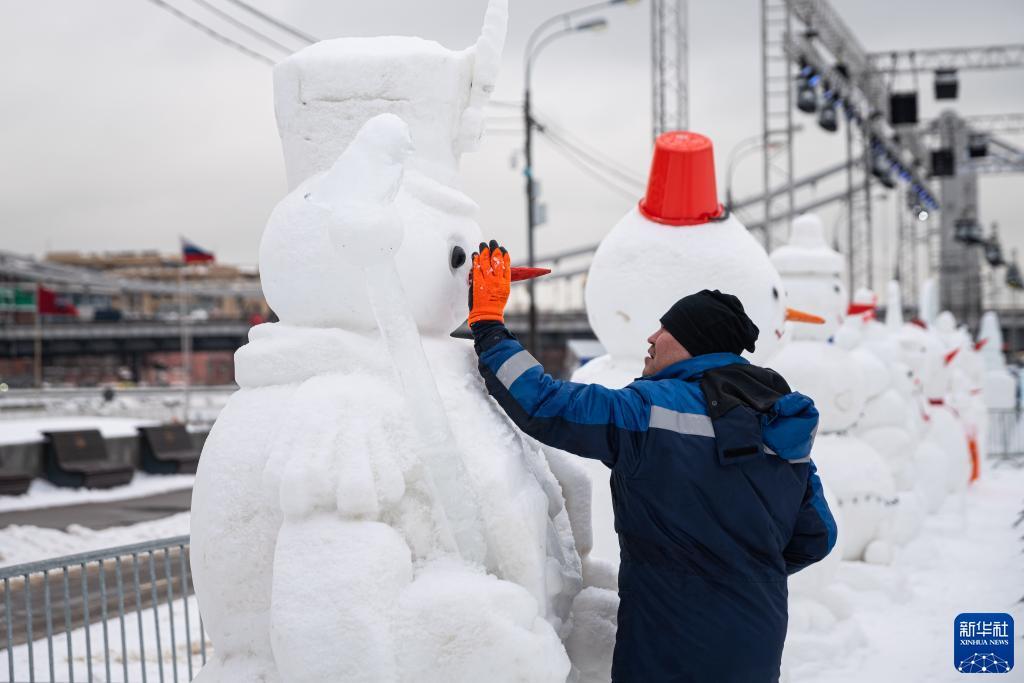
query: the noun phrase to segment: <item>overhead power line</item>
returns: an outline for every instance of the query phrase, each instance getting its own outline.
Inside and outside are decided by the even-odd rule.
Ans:
[[[214,5],[206,0],[192,0],[197,4],[234,26],[246,33],[271,46],[274,47],[288,55],[294,52],[295,50],[278,42],[277,41]]]
[[[550,140],[563,145],[590,164],[608,175],[615,177],[619,181],[631,186],[643,187],[645,183],[640,179],[625,172],[613,164],[608,163],[594,156],[578,145],[558,134],[542,128],[540,132]]]
[[[623,187],[599,171],[591,164],[576,155],[575,151],[558,139],[549,136],[548,138],[553,144],[553,148],[561,154],[565,158],[594,179],[626,198],[633,200],[637,199],[638,193],[634,190]]]
[[[231,47],[249,56],[272,66],[276,64],[273,59],[238,42],[226,36],[173,6],[163,0],[150,0],[148,1],[169,12],[182,21],[199,30],[215,40]]]
[[[274,17],[263,12],[240,0],[229,0],[227,1],[255,15],[299,39],[311,44],[319,41],[319,39],[296,28]]]
[[[534,120],[541,128],[541,132],[548,135],[554,134],[567,144],[573,147],[582,155],[592,159],[594,163],[603,167],[628,182],[642,186],[646,186],[646,179],[643,175],[628,168],[618,160],[610,156],[602,150],[569,130],[548,121],[547,117],[542,115],[539,119],[535,116]]]

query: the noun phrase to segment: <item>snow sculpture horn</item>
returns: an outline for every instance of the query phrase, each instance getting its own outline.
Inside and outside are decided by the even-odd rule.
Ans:
[[[508,0],[489,0],[482,27],[481,34],[470,51],[474,52],[474,60],[472,82],[468,106],[462,115],[460,130],[457,142],[459,152],[474,151],[478,146],[483,133],[484,121],[484,108],[494,89],[500,67],[508,23]]]

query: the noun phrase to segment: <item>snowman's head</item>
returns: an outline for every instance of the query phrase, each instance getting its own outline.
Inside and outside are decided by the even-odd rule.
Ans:
[[[780,273],[785,286],[788,305],[817,315],[825,319],[825,324],[819,325],[793,324],[792,338],[824,341],[833,336],[845,317],[848,295],[843,281],[844,265],[842,256],[827,244],[823,225],[819,217],[811,213],[800,216],[793,221],[788,243],[771,252],[771,261]]]
[[[507,24],[507,0],[489,0],[481,35],[472,47],[455,52],[435,42],[413,37],[346,38],[320,42],[286,59],[275,70],[275,105],[291,192],[273,211],[260,245],[260,270],[265,298],[282,322],[300,326],[335,327],[367,332],[377,328],[362,271],[340,257],[331,239],[323,209],[306,199],[371,120],[395,114],[406,123],[414,152],[398,166],[380,158],[376,169],[405,169],[393,204],[405,229],[401,245],[393,254],[409,307],[423,333],[447,334],[467,316],[468,256],[482,238],[475,217],[477,205],[457,188],[458,155],[475,147],[482,130],[482,110],[494,87]]]
[[[361,269],[338,256],[323,210],[306,199],[307,193],[324,174],[318,174],[288,195],[274,210],[260,245],[260,274],[266,300],[282,322],[297,326],[334,327],[363,332],[373,331],[377,326],[367,293],[365,276]],[[468,316],[467,287],[470,254],[483,238],[475,217],[478,206],[464,194],[413,171],[407,170],[394,203],[404,228],[404,237],[393,258],[411,311],[422,333],[442,335],[451,332]]]
[[[634,208],[606,236],[595,254],[588,276],[585,295],[589,321],[595,333],[612,356],[641,359],[648,347],[646,338],[660,326],[659,319],[679,298],[707,289],[717,289],[739,298],[746,313],[760,330],[753,359],[769,358],[786,337],[786,305],[782,281],[764,250],[739,221],[731,216],[722,221],[687,227],[667,226],[648,220]]]
[[[785,295],[782,280],[762,247],[736,218],[725,213],[717,200],[711,141],[699,134],[680,131],[664,134],[657,140],[647,192],[642,201],[617,223],[601,243],[594,256],[587,279],[585,298],[590,325],[611,356],[636,360],[638,369],[648,347],[645,339],[660,326],[659,319],[678,299],[705,289],[718,290],[736,296],[760,333],[752,359],[765,359],[772,355],[787,335]]]

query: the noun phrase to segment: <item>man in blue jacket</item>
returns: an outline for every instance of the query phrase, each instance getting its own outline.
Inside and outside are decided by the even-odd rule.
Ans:
[[[837,530],[809,456],[819,415],[809,397],[793,392],[775,372],[752,365],[737,354],[753,350],[758,331],[735,296],[707,290],[681,299],[661,319],[662,327],[652,334],[642,377],[622,389],[554,380],[503,325],[503,312],[510,288],[510,258],[493,240],[473,255],[469,317],[481,372],[490,393],[521,430],[545,444],[603,462],[610,468],[615,524],[620,543],[619,608],[612,677],[618,683],[694,682],[763,683],[778,681],[787,624],[787,576],[824,558],[834,546]]]

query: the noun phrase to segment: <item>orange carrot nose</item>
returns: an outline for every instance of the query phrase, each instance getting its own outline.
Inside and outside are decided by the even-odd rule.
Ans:
[[[511,267],[511,281],[513,282],[527,280],[548,274],[552,271],[546,268],[519,267]]]
[[[785,318],[787,321],[817,324],[825,324],[825,319],[819,316],[815,315],[791,308],[787,308]]]
[[[984,338],[977,341],[974,345],[974,351],[981,351],[988,342],[988,338]]]
[[[944,358],[944,363],[946,366],[950,365],[958,354],[961,348],[956,348],[946,354]]]

